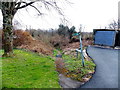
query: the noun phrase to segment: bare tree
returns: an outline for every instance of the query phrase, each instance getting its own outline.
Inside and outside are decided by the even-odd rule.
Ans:
[[[13,54],[13,28],[12,21],[15,15],[18,10],[24,8],[28,6],[30,6],[37,10],[40,16],[41,14],[42,16],[42,12],[40,12],[39,8],[38,8],[33,4],[37,2],[44,4],[42,5],[46,6],[44,7],[49,10],[50,8],[51,7],[57,11],[58,11],[59,14],[64,16],[62,10],[61,12],[61,8],[58,6],[57,2],[59,1],[55,0],[1,0],[0,3],[0,8],[2,12],[3,18],[3,24],[4,40],[4,52],[3,56],[12,56]]]
[[[113,20],[108,26],[109,29],[113,29],[116,30],[120,29],[120,20],[118,18],[118,21]]]

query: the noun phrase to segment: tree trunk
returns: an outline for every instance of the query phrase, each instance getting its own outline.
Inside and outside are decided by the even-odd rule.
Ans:
[[[4,52],[3,56],[7,56],[8,57],[13,55],[13,28],[12,24],[13,16],[14,16],[11,12],[11,10],[7,9],[9,10],[4,10],[3,8],[2,12],[3,18],[3,27],[4,37],[3,38],[4,42],[4,46],[3,49],[4,47]]]

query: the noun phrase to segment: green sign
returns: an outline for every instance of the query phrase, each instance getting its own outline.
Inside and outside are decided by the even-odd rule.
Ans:
[[[80,34],[78,33],[74,33],[73,36],[78,36]]]

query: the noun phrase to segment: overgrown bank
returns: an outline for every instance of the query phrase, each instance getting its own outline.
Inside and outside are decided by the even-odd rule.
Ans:
[[[60,57],[57,58],[56,63],[57,67],[57,71],[61,74],[65,75],[65,76],[70,78],[74,80],[77,80],[84,83],[86,82],[91,78],[95,71],[95,66],[97,66],[93,63],[92,59],[85,59],[85,67],[82,66],[82,64],[80,54],[79,55],[77,59],[75,56],[75,51],[72,51],[71,54],[62,54],[62,55],[61,59]],[[58,52],[55,50],[54,53],[54,55],[57,55]]]

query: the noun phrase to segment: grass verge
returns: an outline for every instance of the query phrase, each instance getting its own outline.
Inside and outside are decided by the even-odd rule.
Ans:
[[[22,50],[14,50],[15,55],[16,56],[7,58],[3,57],[2,60],[2,88],[60,88],[60,86],[58,82],[58,73],[54,70],[56,70],[55,68],[54,59],[48,56],[41,56],[31,52],[29,52]],[[2,52],[1,50],[0,52]]]
[[[62,58],[64,62],[64,68],[66,69],[61,70],[61,68],[59,72],[65,75],[66,76],[79,81],[84,82],[88,81],[92,76],[92,75],[95,71],[93,70],[95,70],[95,66],[97,66],[93,63],[92,59],[88,61],[89,60],[85,60],[85,67],[82,66],[82,62],[80,54],[79,54],[77,59],[74,55],[67,54],[66,56],[66,54],[62,54]],[[58,51],[56,50],[54,50],[54,56],[58,54]],[[85,79],[86,77],[87,79],[88,80]]]
[[[82,61],[80,56],[79,54],[78,58],[75,57],[71,55],[63,55],[63,57],[66,69],[68,70],[65,75],[68,77],[72,78],[73,79],[78,80],[82,82],[83,82],[87,81],[83,78],[89,78],[89,79],[93,76],[90,74],[93,74],[95,69],[95,65],[96,66],[91,59],[90,61],[86,60],[85,61],[85,67],[82,66]]]

